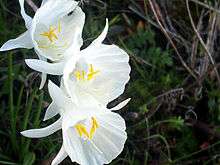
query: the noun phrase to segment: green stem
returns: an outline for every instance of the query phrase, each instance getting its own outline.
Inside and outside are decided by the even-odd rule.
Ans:
[[[179,158],[173,161],[172,164],[176,164],[178,162],[191,157],[200,153],[207,150],[220,144],[220,141],[217,142],[204,149],[202,149],[198,151],[194,152],[190,154]]]
[[[153,135],[147,138],[148,139],[158,138],[162,140],[165,144],[167,149],[168,159],[169,163],[173,162],[171,158],[171,154],[169,145],[166,139],[162,136],[158,134],[154,134],[156,135]]]
[[[8,75],[9,91],[9,104],[10,118],[11,132],[10,130],[11,134],[10,139],[11,139],[12,147],[15,153],[16,153],[17,149],[16,132],[16,124],[14,108],[13,91],[13,73],[14,75],[13,70],[13,58],[11,52],[8,56],[8,65],[9,63],[8,71]]]

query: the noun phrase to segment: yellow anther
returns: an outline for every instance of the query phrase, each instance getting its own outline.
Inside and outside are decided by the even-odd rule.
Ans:
[[[82,71],[82,80],[85,80],[86,72],[84,71]]]
[[[91,140],[93,137],[97,129],[98,127],[99,129],[99,125],[95,117],[90,118],[92,119],[92,123],[91,123],[92,125],[90,131],[88,132],[86,128],[83,124],[76,124],[74,127],[78,133],[80,137],[84,137],[83,136],[88,139]]]
[[[74,74],[77,80],[81,80],[81,75],[80,71],[75,71]]]
[[[94,72],[90,72],[87,76],[87,80],[89,80],[93,79],[95,75],[99,73],[101,71],[96,71]]]
[[[90,139],[92,139],[95,133],[97,128],[99,128],[99,125],[97,121],[93,116],[92,119],[92,126],[90,130]]]
[[[87,74],[83,69],[83,71],[79,71],[79,70],[74,72],[74,74],[77,80],[88,80],[88,81],[94,78],[96,74],[97,75],[100,71],[99,70],[95,71],[93,66],[91,63],[89,66],[89,70]]]
[[[89,72],[87,76],[87,80],[90,80],[94,78],[94,76],[100,72],[99,70],[95,71],[93,65],[91,64],[90,63]]]
[[[86,127],[82,124],[76,124],[75,127],[81,138],[84,134],[85,137],[89,139],[90,137],[89,133],[87,132]]]
[[[88,65],[91,66],[89,68],[89,72],[92,72],[90,73],[94,72],[94,68],[92,64]]]
[[[51,25],[48,32],[44,32],[39,35],[41,35],[48,38],[50,41],[51,42],[55,41],[54,40],[54,39],[58,39],[57,34],[55,32],[56,28],[53,28]]]
[[[58,31],[60,34],[61,30],[61,21],[59,19],[58,26]]]

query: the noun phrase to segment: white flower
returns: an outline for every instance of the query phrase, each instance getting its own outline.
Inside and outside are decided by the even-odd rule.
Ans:
[[[62,129],[63,139],[63,144],[58,154],[54,160],[53,159],[52,165],[57,165],[62,161],[68,156],[71,158],[72,162],[76,162],[83,165],[90,165],[88,164],[97,165],[106,164],[111,162],[114,159],[122,152],[127,136],[125,130],[126,128],[124,119],[116,113],[110,111],[117,110],[128,104],[128,99],[117,106],[111,109],[107,109],[106,107],[98,105],[94,99],[88,100],[86,104],[79,106],[73,103],[71,99],[69,99],[61,89],[51,82],[49,82],[49,92],[53,100],[52,104],[54,104],[54,111],[56,114],[56,110],[61,115],[60,119],[51,125],[45,128],[29,130],[21,132],[21,134],[27,137],[36,138],[44,137],[49,135],[61,129]]]
[[[68,94],[72,97],[73,101],[79,103],[80,105],[84,102],[83,98],[87,96],[96,98],[101,104],[105,105],[116,98],[123,93],[125,86],[128,81],[130,77],[129,75],[131,70],[129,64],[129,57],[127,53],[115,45],[107,45],[102,43],[106,37],[108,29],[108,20],[106,20],[106,25],[103,31],[99,37],[90,44],[87,48],[80,51],[75,49],[69,49],[67,52],[69,58],[64,68],[62,67],[65,65],[54,66],[54,64],[43,62],[39,60],[26,60],[29,66],[34,69],[41,72],[56,75],[63,75],[64,79],[64,83],[67,89]]]
[[[21,14],[25,22],[26,27],[27,31],[19,36],[18,38],[7,41],[0,49],[0,51],[5,51],[18,48],[25,48],[29,49],[34,48],[41,61],[45,61],[48,59],[57,64],[55,65],[60,65],[61,62],[65,60],[65,51],[69,48],[74,44],[78,46],[79,50],[81,45],[82,47],[83,41],[81,36],[85,20],[85,14],[78,5],[78,2],[71,0],[43,0],[41,7],[37,11],[33,19],[25,13],[24,6],[24,0],[19,0],[21,8]],[[42,81],[41,88],[44,83]],[[45,73],[44,75],[44,82],[45,80]],[[78,43],[72,43],[76,41]]]

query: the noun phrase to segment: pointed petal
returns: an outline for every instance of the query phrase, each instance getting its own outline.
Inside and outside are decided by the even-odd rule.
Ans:
[[[54,101],[49,105],[49,106],[46,111],[43,121],[45,121],[52,118],[52,117],[56,116],[59,112],[59,108]]]
[[[38,129],[32,129],[21,132],[22,135],[26,137],[33,138],[39,138],[46,137],[52,134],[61,129],[62,120],[61,118],[59,119],[54,123],[44,128]]]
[[[56,85],[51,81],[49,81],[48,85],[49,93],[53,101],[56,103],[57,107],[64,107],[68,100],[68,98],[66,97],[64,92]]]
[[[42,89],[44,86],[46,82],[47,78],[47,74],[46,73],[42,73],[41,76],[41,81],[39,89]],[[39,58],[39,59],[43,61],[47,61],[47,59],[46,58],[42,56],[36,51]]]
[[[25,48],[29,49],[33,48],[33,45],[31,40],[29,31],[24,32],[26,33],[21,34],[18,38],[14,39],[12,39],[6,42],[0,49],[0,51],[6,51],[18,48]]]
[[[26,28],[29,29],[31,26],[32,22],[32,18],[26,14],[24,7],[24,0],[19,0],[20,6],[21,7],[21,11],[20,11],[22,16],[25,21]]]
[[[116,111],[121,109],[127,105],[131,99],[132,98],[129,98],[120,103],[116,106],[110,109],[112,111]]]
[[[41,90],[44,86],[46,82],[47,78],[47,74],[46,73],[42,73],[41,76],[41,81],[39,89]]]
[[[63,62],[57,63],[49,63],[45,61],[34,59],[26,59],[25,61],[26,63],[30,68],[39,72],[45,73],[53,75],[61,75],[63,74],[63,70],[64,64]]]
[[[98,45],[102,43],[106,37],[107,35],[109,25],[108,24],[108,19],[106,19],[106,23],[105,27],[103,31],[98,37],[98,38],[93,41],[92,44],[94,45]]]
[[[51,165],[59,165],[68,155],[65,150],[64,146],[62,144],[62,146],[59,152],[52,162]]]

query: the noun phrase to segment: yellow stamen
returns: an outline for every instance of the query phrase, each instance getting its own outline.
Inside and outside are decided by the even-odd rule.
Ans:
[[[89,72],[92,72],[90,73],[94,72],[94,68],[92,64],[88,65],[91,66],[89,68]]]
[[[53,42],[54,40],[52,39],[56,38],[54,39],[58,39],[57,34],[55,32],[56,28],[53,28],[51,25],[48,32],[44,32],[39,35],[46,37],[51,41],[49,42]]]
[[[60,34],[61,30],[61,21],[59,19],[58,26],[58,31]]]
[[[93,66],[94,65],[90,64],[89,73],[88,72],[87,80],[90,80],[94,78],[94,76],[100,72],[99,70],[95,71]]]
[[[92,125],[90,131],[88,132],[86,128],[83,124],[76,124],[74,127],[78,133],[80,137],[83,137],[84,134],[85,138],[89,139],[90,140],[92,139],[97,129],[98,127],[99,129],[99,125],[98,122],[95,117],[93,117],[91,118],[92,122]]]
[[[95,71],[93,65],[91,64],[90,63],[89,67],[90,65],[89,70],[87,74],[83,69],[83,71],[79,71],[79,70],[74,72],[74,74],[77,80],[88,80],[88,81],[94,78],[100,71],[98,70]]]
[[[97,128],[99,128],[99,125],[97,121],[93,116],[92,119],[92,126],[90,130],[90,139],[92,139],[95,133]]]
[[[82,71],[82,80],[86,80],[85,79],[86,72],[84,71]]]
[[[79,124],[75,125],[75,127],[81,138],[84,134],[85,136],[85,137],[89,139],[90,137],[89,133],[87,132],[86,127],[82,124]]]
[[[81,75],[80,71],[75,71],[74,74],[77,80],[81,80]]]

